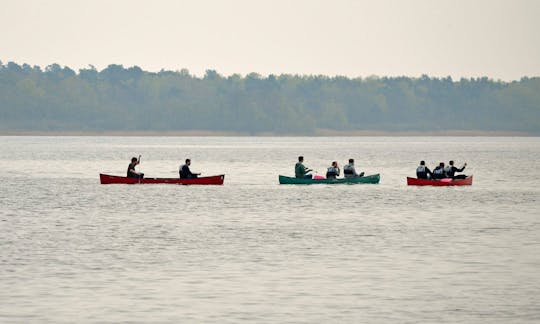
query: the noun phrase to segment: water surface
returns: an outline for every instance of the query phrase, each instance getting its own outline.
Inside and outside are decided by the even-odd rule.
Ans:
[[[0,137],[0,167],[4,175],[0,188],[0,322],[260,322],[265,323],[334,322],[537,323],[540,319],[540,188],[540,138],[501,137],[356,137],[352,138],[290,137]],[[279,186],[277,174],[292,175],[297,156],[304,155],[306,165],[322,173],[334,159],[342,165],[352,156],[361,172],[382,174],[380,185]],[[131,156],[143,155],[139,170],[151,177],[176,177],[182,159],[192,158],[192,170],[208,175],[226,173],[224,186],[126,185],[99,185],[99,172],[124,175]],[[468,162],[467,173],[475,175],[472,187],[430,188],[406,187],[405,176],[412,176],[420,158],[432,166],[441,161]]]

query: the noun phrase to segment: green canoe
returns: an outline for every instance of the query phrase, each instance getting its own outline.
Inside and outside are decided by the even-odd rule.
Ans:
[[[310,179],[290,177],[279,175],[279,183],[282,184],[359,184],[363,183],[374,184],[378,184],[380,180],[380,176],[378,173],[377,174],[367,176],[350,178],[326,179]]]

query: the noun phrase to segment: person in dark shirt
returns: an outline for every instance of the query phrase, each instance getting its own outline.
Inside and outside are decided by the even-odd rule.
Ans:
[[[444,162],[440,162],[440,164],[436,167],[434,169],[432,173],[433,179],[439,180],[440,179],[446,178],[446,175],[444,169]]]
[[[193,173],[191,172],[189,167],[191,163],[191,161],[190,159],[186,159],[185,162],[185,164],[180,167],[179,171],[179,175],[181,179],[189,179],[196,178],[201,174],[199,173]]]
[[[135,157],[134,156],[131,160],[131,162],[128,167],[127,172],[127,177],[129,178],[133,178],[140,179],[144,177],[144,173],[137,172],[135,169],[135,166],[139,164],[139,159],[138,159]]]
[[[344,166],[344,176],[345,178],[362,177],[364,174],[364,172],[360,172],[360,174],[357,173],[355,169],[354,160],[355,159],[350,158],[349,161],[349,163]]]
[[[433,174],[431,170],[425,165],[425,161],[422,160],[416,170],[416,174],[418,179],[429,179],[433,178]]]
[[[336,179],[336,177],[340,175],[340,169],[338,165],[337,161],[333,161],[331,165],[331,167],[327,168],[326,178],[329,179]]]
[[[446,176],[449,178],[456,179],[465,179],[467,176],[464,174],[459,175],[455,175],[456,172],[463,172],[463,171],[467,165],[467,163],[464,163],[463,167],[460,169],[454,166],[454,161],[452,160],[448,162],[450,163],[449,164],[445,169]]]

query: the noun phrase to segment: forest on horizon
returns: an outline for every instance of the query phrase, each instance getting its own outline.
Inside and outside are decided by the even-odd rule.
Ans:
[[[192,76],[188,70],[174,71],[147,72],[136,66],[127,68],[113,63],[100,71],[91,66],[76,72],[68,67],[53,64],[44,68],[11,62],[5,63],[0,62],[0,131],[182,131],[196,130],[253,134],[270,133],[311,135],[318,130],[355,131],[490,131],[540,133],[540,77],[527,77],[511,82],[496,81],[486,77],[455,80],[451,78],[417,77],[371,77],[363,78],[333,77],[318,75],[275,75],[263,76],[256,74],[223,76],[214,70],[207,70],[203,77]]]

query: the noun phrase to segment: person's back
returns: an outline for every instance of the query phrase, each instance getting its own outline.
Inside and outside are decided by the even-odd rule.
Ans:
[[[306,168],[303,164],[303,156],[299,156],[298,158],[298,162],[295,165],[295,177],[298,178],[307,178],[307,177],[311,178],[311,175],[306,173],[312,170]]]
[[[327,168],[326,178],[329,179],[336,179],[336,177],[340,175],[340,170],[336,161],[333,161],[331,167]]]
[[[450,165],[446,165],[444,168],[444,174],[446,178],[452,178],[454,173],[452,170],[452,166]]]
[[[142,173],[140,173],[135,170],[135,166],[139,164],[139,160],[135,157],[134,156],[131,160],[131,162],[128,166],[127,173],[127,177],[130,178],[137,178],[135,179],[143,178],[144,174]]]
[[[192,173],[189,167],[191,163],[191,161],[190,159],[186,159],[184,164],[180,167],[179,171],[179,175],[181,179],[188,179],[197,178],[200,173]]]
[[[297,162],[295,165],[295,177],[298,178],[303,178],[306,172],[305,171],[305,167],[302,162]]]
[[[186,165],[186,164],[182,164],[179,170],[179,176],[181,179],[185,179],[189,178],[189,172],[190,174],[189,166]]]
[[[468,163],[464,163],[463,167],[460,169],[454,166],[454,162],[452,159],[449,163],[448,167],[445,170],[447,177],[454,179],[463,179],[467,177],[466,175],[455,175],[456,172],[463,172],[467,164]]]
[[[132,178],[136,178],[138,177],[137,174],[134,173],[135,169],[135,166],[138,164],[135,162],[136,163],[132,162],[128,165],[127,173],[127,177]]]
[[[419,166],[418,166],[416,170],[416,174],[418,179],[428,179],[434,175],[432,173],[426,165],[425,167],[425,161],[421,161]]]
[[[444,165],[445,164],[441,162],[433,171],[433,178],[436,179],[441,179],[445,178]]]
[[[354,164],[354,159],[349,159],[349,163],[344,166],[344,177],[347,178],[351,178],[360,176],[356,172]]]

